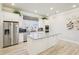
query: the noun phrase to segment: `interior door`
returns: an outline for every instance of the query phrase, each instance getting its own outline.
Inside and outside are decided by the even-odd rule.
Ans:
[[[18,24],[17,22],[13,22],[13,44],[18,44],[19,37],[19,33]]]
[[[4,31],[3,36],[3,47],[6,47],[11,45],[11,23],[9,22],[3,22],[3,33]]]

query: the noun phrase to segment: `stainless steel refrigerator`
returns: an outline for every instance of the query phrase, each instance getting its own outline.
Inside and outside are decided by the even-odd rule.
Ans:
[[[18,22],[8,21],[4,21],[3,24],[3,47],[6,47],[11,46],[17,44],[18,44],[19,38],[19,33],[18,26]]]

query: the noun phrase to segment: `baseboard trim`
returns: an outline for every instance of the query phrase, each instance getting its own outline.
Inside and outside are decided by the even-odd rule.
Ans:
[[[79,42],[77,41],[67,39],[63,38],[58,38],[61,40],[67,41],[72,43],[77,44],[79,45]]]

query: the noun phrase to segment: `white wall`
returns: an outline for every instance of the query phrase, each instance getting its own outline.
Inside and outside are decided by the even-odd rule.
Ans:
[[[68,11],[65,12],[60,14],[50,16],[49,19],[50,24],[51,28],[51,32],[54,33],[61,33],[59,37],[61,38],[70,40],[75,41],[79,41],[79,30],[75,30],[75,29],[68,30],[66,26],[67,23],[66,23],[69,19],[66,18],[71,18],[71,20],[77,20],[75,19],[73,18],[75,17],[79,17],[79,8],[78,8],[76,9],[75,9]],[[77,21],[78,20],[79,20],[78,18]]]
[[[2,5],[0,3],[0,12],[2,9]]]
[[[1,25],[3,24],[2,20],[3,22],[2,18],[3,20],[2,15],[2,13],[0,11],[0,48],[2,48],[3,44],[3,28],[2,30],[3,26]]]

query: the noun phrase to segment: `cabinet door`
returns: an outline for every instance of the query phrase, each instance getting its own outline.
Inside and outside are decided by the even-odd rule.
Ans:
[[[3,33],[4,31],[3,36],[3,47],[6,47],[11,45],[11,23],[9,22],[3,22]]]

